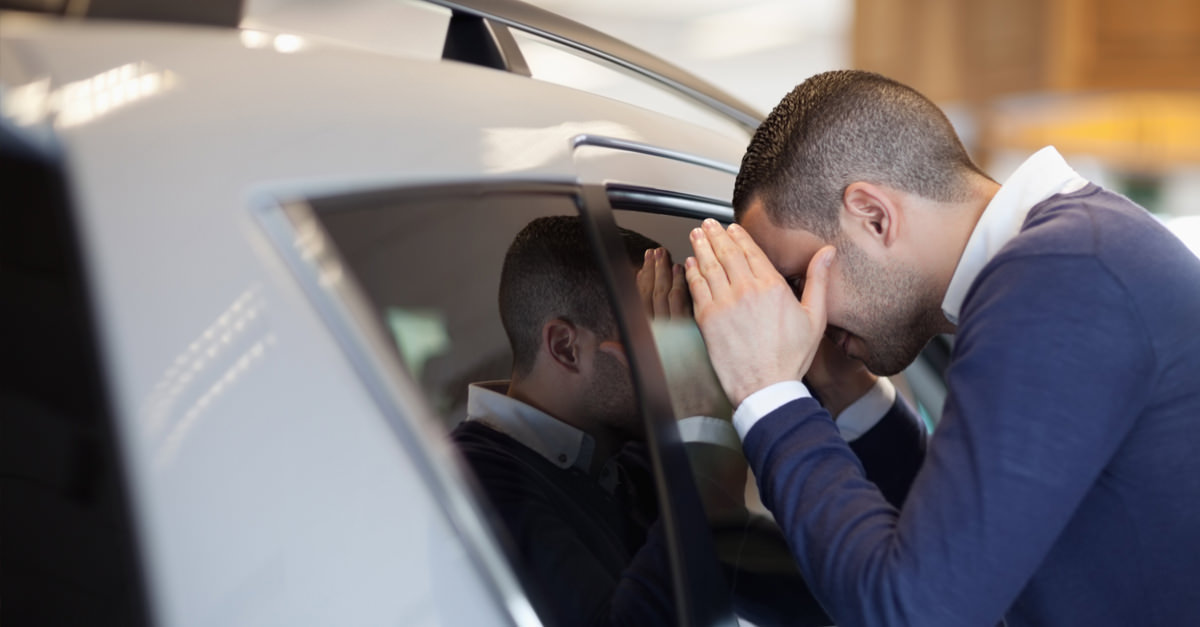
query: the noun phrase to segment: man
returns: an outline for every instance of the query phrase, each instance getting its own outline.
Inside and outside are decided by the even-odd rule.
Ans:
[[[532,221],[515,237],[503,264],[499,297],[501,317],[513,351],[512,380],[469,386],[468,418],[451,435],[471,466],[512,539],[535,598],[551,623],[571,626],[595,624],[671,625],[675,622],[663,531],[657,521],[657,503],[644,445],[644,426],[639,415],[624,354],[600,270],[595,264],[579,219],[571,217],[547,217]],[[776,529],[748,517],[742,500],[746,466],[730,422],[698,415],[712,405],[706,401],[680,408],[680,429],[701,484],[700,493],[720,546],[733,546],[744,559],[751,546],[766,547],[775,554],[756,561],[756,568],[739,568],[734,593],[737,610],[761,624],[828,625],[824,612],[806,593]],[[848,421],[859,423],[866,452],[875,454],[868,466],[898,505],[924,453],[924,437],[905,406],[896,399],[852,398],[835,385],[820,386],[847,406]],[[691,318],[681,268],[672,265],[666,251],[647,238],[623,228],[622,235],[633,269],[642,263],[637,279],[646,312],[654,318]]]
[[[972,164],[945,116],[918,92],[875,74],[841,70],[811,77],[783,99],[751,139],[735,189],[736,226],[705,225],[691,234],[695,255],[686,265],[696,316],[721,383],[737,408],[734,419],[767,506],[774,512],[814,593],[839,625],[997,625],[1200,625],[1200,324],[1200,261],[1140,207],[1077,176],[1052,148],[1037,152],[1001,187]],[[956,333],[943,416],[908,498],[898,513],[868,489],[828,416],[800,384],[822,335],[879,374],[898,372],[936,333]]]

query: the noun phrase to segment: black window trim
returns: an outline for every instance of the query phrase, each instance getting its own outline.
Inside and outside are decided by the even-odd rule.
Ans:
[[[528,77],[532,76],[531,71],[515,39],[506,25],[475,15],[458,12],[452,12],[443,47],[442,59],[460,61],[510,72]]]
[[[697,219],[713,218],[724,224],[733,223],[734,214],[730,202],[715,198],[637,185],[611,183],[606,186],[611,208]]]

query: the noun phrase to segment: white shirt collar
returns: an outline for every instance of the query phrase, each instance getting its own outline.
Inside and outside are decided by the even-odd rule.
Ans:
[[[896,392],[894,386],[887,377],[879,377],[874,386],[865,394],[837,415],[835,423],[844,440],[848,442],[853,442],[876,426],[889,411],[895,402]]]
[[[509,381],[489,381],[469,385],[467,406],[468,420],[477,420],[510,437],[538,453],[557,466],[564,469],[575,467],[587,473],[591,465],[594,451],[594,440],[584,432],[549,415],[536,408],[505,395]]]
[[[983,268],[1021,229],[1028,213],[1034,206],[1053,195],[1074,192],[1086,186],[1088,182],[1072,169],[1053,147],[1046,146],[1024,161],[1001,187],[983,212],[972,233],[954,272],[942,304],[943,313],[950,322],[957,325],[963,302],[969,289]]]

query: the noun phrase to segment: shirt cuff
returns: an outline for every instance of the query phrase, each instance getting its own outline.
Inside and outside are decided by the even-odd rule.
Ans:
[[[762,418],[785,404],[798,399],[812,396],[804,384],[796,380],[775,383],[752,394],[742,401],[733,416],[733,424],[739,437],[744,440],[750,429]]]
[[[741,453],[742,449],[738,434],[730,421],[707,416],[694,416],[677,421],[677,425],[683,442],[688,443],[698,442],[718,445]]]
[[[861,397],[849,406],[838,415],[835,423],[844,439],[848,442],[853,441],[870,430],[889,412],[895,401],[896,393],[894,386],[887,377],[879,377],[874,385]]]

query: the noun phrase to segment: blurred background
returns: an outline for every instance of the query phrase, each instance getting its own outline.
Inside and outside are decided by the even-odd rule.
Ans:
[[[859,68],[880,72],[917,88],[942,106],[959,130],[974,159],[1001,183],[1029,154],[1044,145],[1054,145],[1083,176],[1129,196],[1159,216],[1200,254],[1200,2],[1193,0],[700,0],[525,0],[618,37],[665,58],[730,91],[766,114],[794,85],[810,75],[830,69]],[[543,74],[562,73],[566,82],[619,95],[621,77],[574,66],[556,67],[557,58],[529,59]]]

